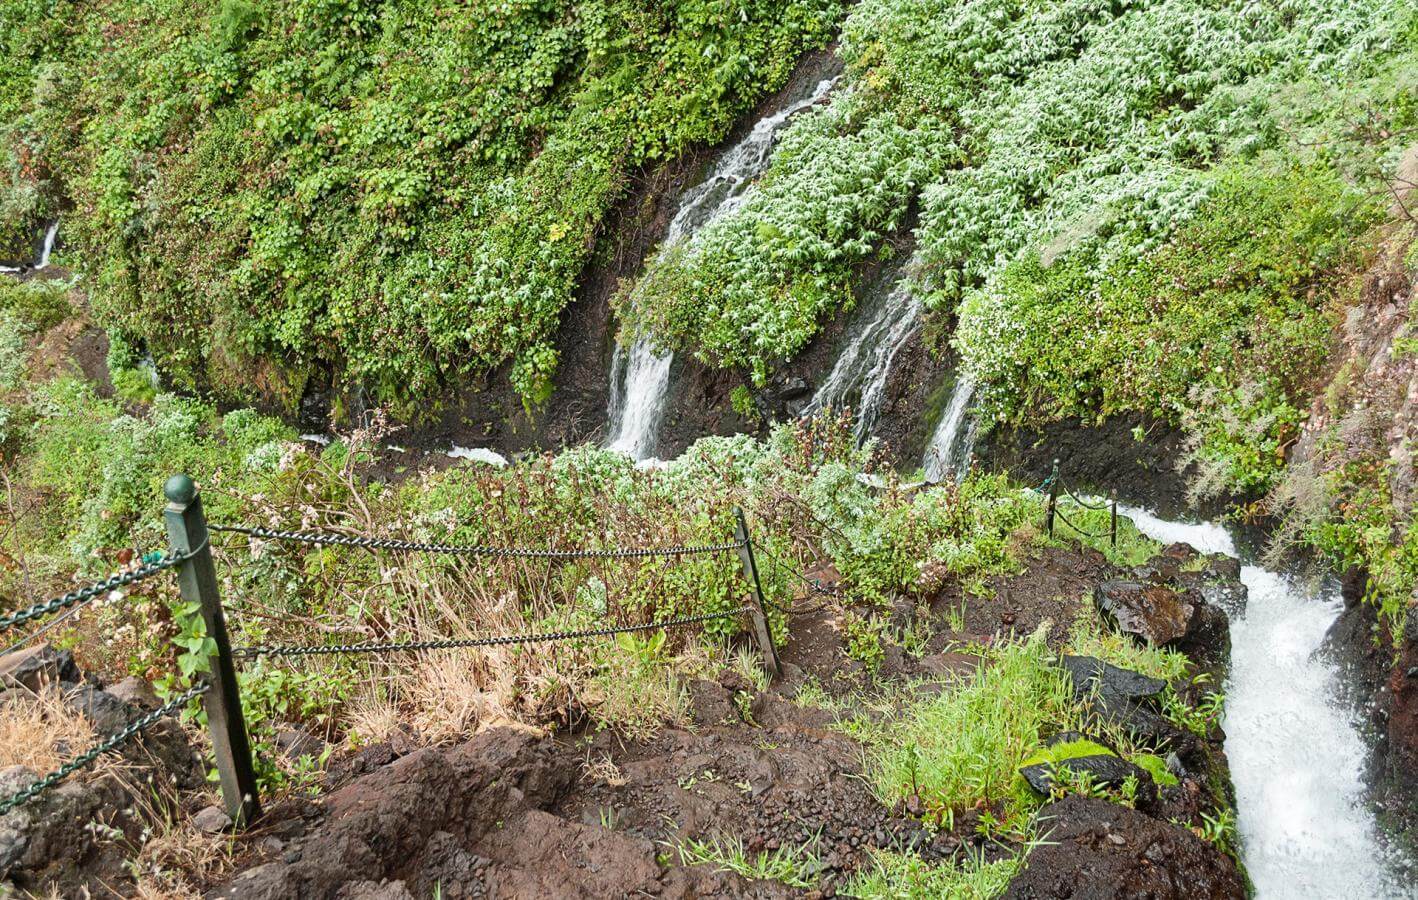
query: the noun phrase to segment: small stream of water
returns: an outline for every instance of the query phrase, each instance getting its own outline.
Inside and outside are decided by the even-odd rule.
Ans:
[[[933,483],[941,480],[950,473],[961,474],[968,461],[974,445],[974,422],[968,415],[975,388],[975,380],[965,373],[958,377],[945,411],[927,447],[922,463],[926,480]]]
[[[49,266],[52,252],[57,236],[59,222],[56,220],[47,227],[42,243],[39,257],[33,266],[0,266],[0,273],[7,274],[14,274],[23,272],[28,268],[33,271],[39,271],[45,269]]]
[[[748,135],[721,155],[704,181],[683,195],[661,246],[667,248],[690,238],[707,223],[744,205],[754,181],[766,170],[776,136],[795,114],[823,100],[838,79],[820,80],[808,93],[790,98],[785,107],[756,123]],[[657,349],[650,335],[641,335],[628,349],[618,344],[613,355],[610,376],[609,447],[641,460],[653,455],[669,392],[674,353]]]
[[[914,266],[914,259],[903,267],[902,275],[881,299],[858,312],[849,328],[847,341],[838,355],[833,367],[803,412],[808,415],[828,407],[841,409],[852,406],[855,412],[853,434],[858,442],[865,440],[872,432],[880,414],[887,384],[896,356],[920,328],[921,305],[915,296],[910,273]]]
[[[1339,670],[1315,653],[1344,606],[1334,585],[1309,586],[1295,575],[1244,564],[1241,577],[1249,592],[1246,611],[1231,622],[1232,658],[1226,690],[1225,745],[1235,786],[1243,858],[1260,900],[1300,898],[1388,898],[1414,896],[1411,887],[1397,883],[1371,811],[1365,804],[1362,778],[1369,752],[1351,713],[1338,698]],[[1214,524],[1187,524],[1163,520],[1143,510],[1119,508],[1143,533],[1165,543],[1182,541],[1204,552],[1239,556],[1236,544],[1226,530]]]

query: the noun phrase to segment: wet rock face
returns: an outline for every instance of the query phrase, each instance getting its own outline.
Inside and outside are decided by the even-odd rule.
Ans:
[[[1089,898],[1095,900],[1134,898],[1203,900],[1246,897],[1245,882],[1233,860],[1186,829],[1103,800],[1073,795],[1045,807],[1041,812],[1042,827],[1049,833],[1049,841],[1031,852],[1025,870],[1012,881],[1005,896],[1014,900],[1044,900],[1048,898]]]
[[[1078,776],[1087,775],[1094,785],[1119,788],[1130,778],[1136,779],[1139,806],[1149,807],[1156,803],[1158,796],[1157,787],[1150,774],[1140,767],[1116,755],[1108,754],[1093,754],[1061,760],[1055,763],[1042,763],[1021,767],[1020,773],[1034,790],[1046,796],[1051,793],[1060,777],[1066,772]]]
[[[1161,646],[1180,641],[1188,635],[1196,618],[1199,598],[1158,583],[1146,584],[1135,581],[1114,580],[1102,583],[1095,591],[1094,599],[1100,611],[1114,623],[1117,630],[1146,643]]]

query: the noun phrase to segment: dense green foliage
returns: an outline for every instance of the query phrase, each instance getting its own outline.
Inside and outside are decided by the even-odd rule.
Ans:
[[[718,139],[757,96],[783,82],[800,52],[827,39],[837,15],[837,0],[528,0],[451,3],[417,0],[332,0],[72,3],[65,0],[17,0],[0,5],[0,131],[9,183],[0,197],[4,234],[32,223],[46,199],[65,194],[76,205],[65,234],[82,245],[95,306],[107,324],[146,340],[161,368],[184,384],[208,384],[229,396],[257,386],[293,403],[313,363],[324,362],[388,402],[428,396],[443,379],[513,361],[512,380],[527,399],[542,397],[557,361],[549,341],[607,214],[639,167]]]
[[[1256,165],[1219,170],[1195,219],[1154,250],[1137,259],[1100,260],[1097,252],[1078,251],[1046,265],[1033,253],[1006,267],[990,292],[977,296],[963,316],[957,339],[988,387],[980,401],[981,414],[992,419],[1036,415],[1100,419],[1121,411],[1138,410],[1185,425],[1198,445],[1196,452],[1220,487],[1249,493],[1267,488],[1284,463],[1284,448],[1294,440],[1326,355],[1346,281],[1339,275],[1354,267],[1356,241],[1375,220],[1378,207],[1327,170],[1314,167],[1274,172]]]
[[[831,105],[794,123],[751,201],[662,258],[630,293],[622,309],[666,344],[693,350],[711,363],[740,366],[760,382],[778,361],[794,354],[851,298],[855,265],[875,255],[914,205],[920,283],[929,307],[960,320],[953,344],[980,383],[985,415],[1006,420],[1144,412],[1185,425],[1218,488],[1252,492],[1270,485],[1326,347],[1327,313],[1357,240],[1376,217],[1381,172],[1389,172],[1418,111],[1413,9],[1398,0],[1302,0],[1269,6],[1177,0],[1123,4],[994,0],[866,0],[847,17],[842,48],[849,75]]]

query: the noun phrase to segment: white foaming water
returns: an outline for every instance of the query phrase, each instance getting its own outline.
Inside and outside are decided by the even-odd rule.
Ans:
[[[975,387],[974,378],[967,374],[961,374],[956,383],[945,412],[928,445],[923,461],[926,482],[938,482],[948,473],[962,470],[971,452],[974,436],[973,422],[969,422],[967,415]]]
[[[47,229],[42,244],[39,258],[35,265],[30,268],[34,271],[39,271],[48,267],[53,248],[57,237],[59,223],[56,219]],[[0,266],[0,273],[9,274],[24,272],[27,266]]]
[[[1232,659],[1226,688],[1225,745],[1236,790],[1242,856],[1259,898],[1383,898],[1412,896],[1393,879],[1373,816],[1364,804],[1362,776],[1368,752],[1352,717],[1337,701],[1338,670],[1315,653],[1344,605],[1333,588],[1306,589],[1297,579],[1246,564],[1240,576],[1249,590],[1245,613],[1231,621]],[[1167,522],[1146,511],[1119,506],[1144,534],[1163,542],[1185,542],[1205,552],[1237,556],[1234,540],[1219,525]]]
[[[37,263],[34,267],[36,271],[42,270],[48,267],[52,251],[57,235],[59,223],[56,219],[47,229],[42,245],[40,257]]]
[[[766,169],[776,136],[793,115],[821,101],[838,79],[821,80],[808,95],[796,98],[781,110],[757,122],[745,138],[722,154],[703,182],[684,193],[661,246],[667,248],[692,237],[698,229],[719,216],[739,208],[747,200],[753,181]],[[610,431],[609,447],[640,460],[653,454],[669,388],[674,353],[657,349],[650,335],[640,335],[628,350],[617,344],[612,361],[609,413]]]
[[[485,448],[471,448],[454,445],[446,454],[449,458],[469,460],[486,464],[499,468],[507,466],[508,462],[507,458],[492,450]]]
[[[921,309],[907,274],[901,277],[881,302],[856,317],[854,331],[838,356],[833,368],[814,395],[804,413],[809,414],[830,406],[837,409],[848,407],[856,394],[854,435],[859,442],[871,434],[880,413],[889,376],[896,357],[907,342],[919,329]],[[914,264],[908,263],[904,270],[909,273]]]

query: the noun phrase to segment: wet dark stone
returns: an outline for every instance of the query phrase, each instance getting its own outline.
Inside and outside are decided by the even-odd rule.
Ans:
[[[1155,804],[1158,795],[1156,785],[1149,772],[1119,756],[1108,754],[1093,754],[1059,761],[1055,763],[1041,763],[1022,767],[1019,771],[1031,787],[1039,793],[1048,796],[1055,787],[1056,777],[1064,770],[1075,774],[1086,773],[1091,776],[1095,785],[1120,788],[1129,777],[1136,777],[1138,805],[1145,808]]]
[[[1116,625],[1117,630],[1143,642],[1161,646],[1180,641],[1188,635],[1195,618],[1198,597],[1193,597],[1160,583],[1145,584],[1140,582],[1115,580],[1102,583],[1094,590],[1094,600],[1101,613]],[[1153,572],[1153,576],[1160,577],[1161,573]],[[1175,570],[1167,578],[1175,577]]]
[[[1245,881],[1233,860],[1186,829],[1102,799],[1073,795],[1046,806],[1040,813],[1041,829],[1050,837],[1030,852],[1025,869],[1011,881],[1005,896],[1011,900],[1050,900],[1054,898],[1101,900],[1144,898],[1158,900],[1241,900],[1247,896]]]
[[[1156,697],[1164,691],[1167,685],[1165,681],[1115,666],[1093,657],[1083,656],[1063,656],[1061,663],[1073,683],[1075,695],[1088,695],[1096,689],[1099,694],[1109,698],[1125,700],[1138,700]]]

